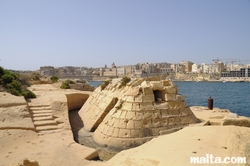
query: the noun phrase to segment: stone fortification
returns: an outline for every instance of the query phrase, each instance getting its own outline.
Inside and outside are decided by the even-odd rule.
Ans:
[[[131,81],[125,86],[121,85],[121,81],[117,80],[112,80],[103,90],[100,86],[93,92],[79,112],[79,114],[83,121],[85,130],[92,131],[94,132],[93,137],[94,141],[100,145],[117,150],[121,150],[126,149],[140,145],[159,135],[171,133],[180,129],[190,124],[196,123],[198,120],[192,112],[187,104],[183,95],[178,94],[178,87],[173,82],[165,80],[160,80],[157,78],[139,78]]]

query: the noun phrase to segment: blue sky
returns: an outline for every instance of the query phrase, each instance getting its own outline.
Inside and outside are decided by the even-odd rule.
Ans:
[[[175,63],[187,60],[197,63],[212,63],[212,59],[233,59],[250,60],[250,0],[66,0],[42,0],[38,1],[30,0],[0,0],[0,66],[8,69],[21,70],[36,70],[43,66],[55,66],[53,67],[70,66],[103,67],[106,63],[109,67],[114,61],[117,66],[147,62],[164,62]]]

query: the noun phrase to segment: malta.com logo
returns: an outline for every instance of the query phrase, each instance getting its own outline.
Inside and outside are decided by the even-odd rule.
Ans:
[[[201,157],[190,157],[190,163],[193,164],[246,164],[246,157],[224,157],[226,158],[219,157],[215,157],[211,154],[206,154],[205,156]]]

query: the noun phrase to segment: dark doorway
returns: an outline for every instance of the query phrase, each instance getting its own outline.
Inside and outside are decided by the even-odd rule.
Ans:
[[[156,102],[161,102],[165,100],[164,92],[160,90],[154,90],[153,93],[154,93],[154,97]]]

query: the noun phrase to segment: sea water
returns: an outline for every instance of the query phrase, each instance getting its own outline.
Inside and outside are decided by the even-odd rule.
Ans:
[[[220,82],[175,82],[179,88],[179,93],[184,95],[189,106],[207,106],[209,96],[213,98],[214,107],[220,108],[223,109],[228,109],[232,112],[236,113],[239,115],[246,116],[250,117],[250,83],[244,82],[224,82],[226,83]]]
[[[244,82],[225,82],[227,83],[219,82],[175,82],[179,88],[179,94],[183,94],[184,95],[189,106],[207,106],[208,104],[208,99],[209,97],[213,98],[214,107],[220,108],[223,109],[228,109],[232,112],[236,113],[239,115],[250,117],[250,83]],[[89,81],[90,84],[96,87],[100,84],[104,82],[100,81]]]

